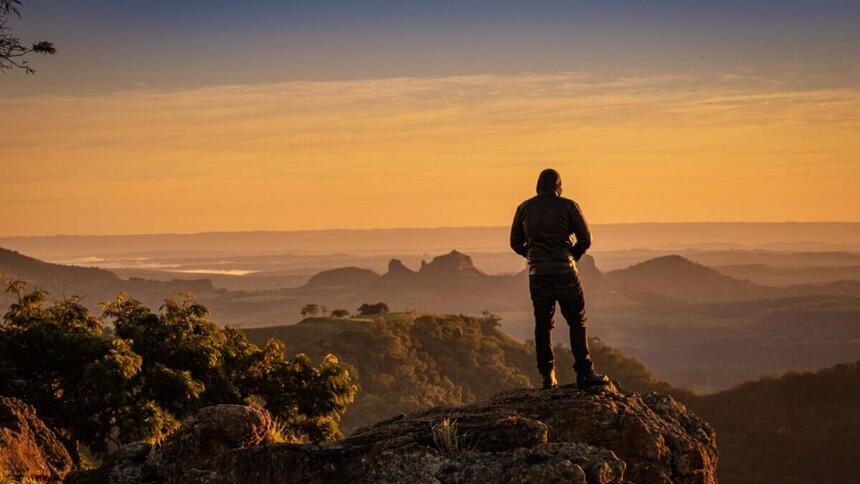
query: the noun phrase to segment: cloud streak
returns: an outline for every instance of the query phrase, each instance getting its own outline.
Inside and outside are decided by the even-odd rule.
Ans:
[[[95,96],[37,96],[0,100],[0,134],[2,183],[0,224],[5,234],[78,233],[464,225],[505,224],[514,203],[530,191],[535,172],[549,163],[563,171],[574,194],[597,221],[750,220],[860,220],[860,199],[848,183],[858,177],[860,90],[855,88],[803,89],[800,83],[738,75],[707,78],[668,76],[607,78],[583,73],[493,75],[214,86],[185,90],[134,90]]]

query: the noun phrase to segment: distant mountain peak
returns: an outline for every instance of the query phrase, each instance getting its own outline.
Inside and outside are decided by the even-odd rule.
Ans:
[[[394,275],[399,274],[414,274],[414,271],[411,270],[404,265],[401,260],[395,258],[390,260],[388,266],[388,274]]]
[[[644,261],[617,272],[633,272],[652,273],[667,276],[674,274],[709,274],[716,277],[728,277],[709,267],[690,260],[680,255],[673,254],[658,257]]]
[[[372,270],[350,266],[323,271],[315,275],[305,284],[304,288],[343,287],[366,287],[381,276]]]
[[[642,262],[638,265],[643,265],[647,264],[651,265],[666,264],[685,264],[706,267],[694,262],[680,255],[676,254],[671,254],[653,258]]]
[[[770,296],[773,294],[771,289],[725,275],[710,267],[692,261],[679,255],[667,255],[654,258],[608,274],[613,280],[675,298],[692,302],[712,302],[734,300],[747,300]]]
[[[475,266],[470,256],[453,249],[450,253],[435,257],[430,262],[422,261],[419,272],[428,274],[443,273],[447,274],[465,272],[470,272],[481,273]]]
[[[602,275],[602,271],[597,268],[596,263],[594,259],[591,255],[583,255],[577,263],[577,269],[580,271],[586,271],[595,274]]]

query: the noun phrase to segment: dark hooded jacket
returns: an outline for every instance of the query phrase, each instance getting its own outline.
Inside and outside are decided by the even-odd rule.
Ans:
[[[510,233],[510,244],[513,251],[527,258],[530,275],[560,274],[576,270],[575,261],[579,260],[590,246],[592,241],[590,231],[579,207],[574,201],[561,197],[561,177],[555,170],[548,169],[542,172],[538,180],[536,196],[525,201],[517,207]],[[571,240],[571,236],[575,236],[575,243]]]

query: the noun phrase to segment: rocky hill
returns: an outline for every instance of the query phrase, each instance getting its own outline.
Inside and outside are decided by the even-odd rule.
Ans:
[[[272,421],[265,412],[249,407],[224,405],[206,408],[159,447],[143,443],[127,445],[100,469],[76,474],[66,482],[73,484],[190,483],[405,483],[559,483],[600,484],[637,482],[716,484],[717,449],[715,435],[710,426],[669,397],[653,393],[643,396],[610,387],[585,392],[569,387],[547,390],[519,390],[499,395],[485,402],[464,407],[442,407],[398,417],[364,428],[342,441],[324,445],[272,443]]]

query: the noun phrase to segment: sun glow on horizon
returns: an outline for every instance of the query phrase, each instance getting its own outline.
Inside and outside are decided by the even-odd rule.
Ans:
[[[561,170],[566,195],[579,201],[591,222],[695,221],[860,220],[859,174],[860,90],[853,88],[803,88],[788,82],[734,75],[705,79],[686,76],[648,76],[606,79],[580,73],[491,75],[216,86],[184,90],[137,90],[90,96],[37,96],[0,99],[0,107],[7,115],[0,119],[2,235],[65,233],[133,233],[431,226],[495,226],[508,224],[515,204],[532,193],[536,172],[549,165]]]

